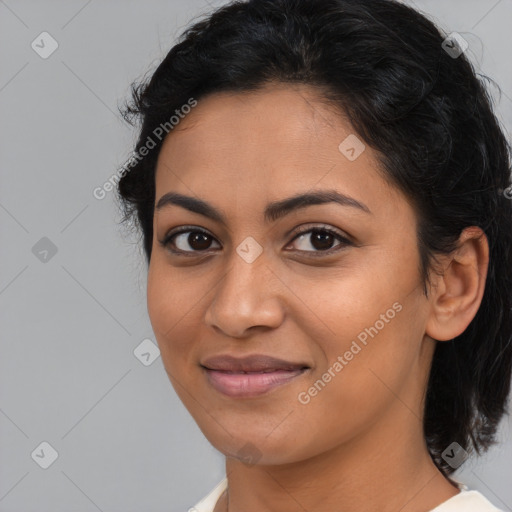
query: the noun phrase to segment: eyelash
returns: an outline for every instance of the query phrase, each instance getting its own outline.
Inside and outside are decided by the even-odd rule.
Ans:
[[[320,257],[334,253],[348,246],[354,246],[353,242],[336,231],[328,227],[320,226],[308,226],[298,230],[288,245],[292,243],[303,234],[313,232],[329,233],[338,239],[339,244],[327,250],[307,251],[298,250],[299,253],[309,253],[309,256],[316,257]],[[158,243],[164,248],[177,255],[191,256],[195,256],[201,253],[205,253],[209,250],[201,251],[185,251],[171,248],[171,243],[174,238],[180,234],[194,232],[203,234],[214,239],[215,239],[210,233],[200,228],[192,226],[183,226],[183,227],[169,233]]]

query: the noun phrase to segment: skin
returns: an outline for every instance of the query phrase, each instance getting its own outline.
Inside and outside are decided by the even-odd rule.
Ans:
[[[155,211],[153,247],[148,276],[148,312],[159,345],[164,366],[177,393],[208,440],[225,455],[229,489],[218,501],[214,512],[314,511],[426,512],[459,492],[435,467],[427,451],[422,430],[424,395],[436,340],[449,340],[463,332],[478,310],[482,298],[488,262],[488,244],[479,228],[467,228],[460,237],[460,249],[441,259],[428,298],[423,293],[419,270],[415,212],[403,194],[385,181],[379,170],[376,152],[368,146],[355,161],[349,161],[337,147],[354,130],[342,116],[319,100],[319,91],[307,86],[270,84],[258,92],[214,94],[203,98],[167,137],[159,155],[156,176],[156,201],[170,191],[206,200],[225,215],[226,225],[173,204]],[[210,385],[199,363],[207,357],[227,353],[240,356],[259,353],[307,364],[311,370],[259,397],[232,399],[221,394]],[[334,203],[307,206],[272,222],[264,222],[263,211],[268,202],[319,189],[333,189],[365,204],[372,213]],[[349,348],[360,332],[371,326],[397,302],[403,307],[306,405],[298,400]],[[187,255],[175,255],[159,243],[174,228],[187,225],[204,229],[210,236],[203,245],[188,245],[187,234],[173,240]],[[333,236],[331,255],[323,255],[309,232],[301,239],[296,238],[297,227],[330,227],[354,243],[346,245]],[[235,250],[250,235],[264,251],[249,264]]]

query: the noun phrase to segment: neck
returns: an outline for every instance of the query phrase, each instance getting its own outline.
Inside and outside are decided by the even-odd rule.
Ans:
[[[365,432],[333,449],[306,460],[278,465],[259,465],[249,466],[234,458],[226,458],[226,472],[228,479],[228,490],[218,502],[215,512],[269,512],[277,510],[281,512],[295,512],[299,510],[333,510],[347,512],[397,512],[427,512],[458,493],[459,489],[441,474],[432,461],[425,444],[421,419],[400,400],[396,400],[395,405],[387,411],[387,417],[379,419]]]

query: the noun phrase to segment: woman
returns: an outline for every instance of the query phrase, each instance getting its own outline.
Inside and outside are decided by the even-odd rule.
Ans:
[[[133,99],[124,112],[127,120],[141,119],[140,135],[129,167],[124,167],[118,189],[126,221],[134,218],[141,230],[148,267],[148,311],[166,370],[175,390],[210,443],[226,456],[226,478],[194,508],[200,512],[329,511],[402,512],[497,511],[486,497],[449,477],[471,453],[488,449],[504,412],[511,379],[512,206],[510,199],[510,150],[486,92],[455,38],[447,40],[432,23],[413,9],[390,0],[249,0],[226,5],[188,29],[147,82],[134,86]]]

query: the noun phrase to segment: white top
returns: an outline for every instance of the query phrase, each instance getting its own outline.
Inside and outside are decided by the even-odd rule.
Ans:
[[[462,485],[462,489],[460,493],[454,496],[429,512],[503,512],[495,507],[479,492],[475,490],[469,490],[466,486]],[[215,506],[219,498],[227,487],[227,478],[225,477],[210,493],[197,503],[194,507],[190,508],[188,512],[213,512]]]

